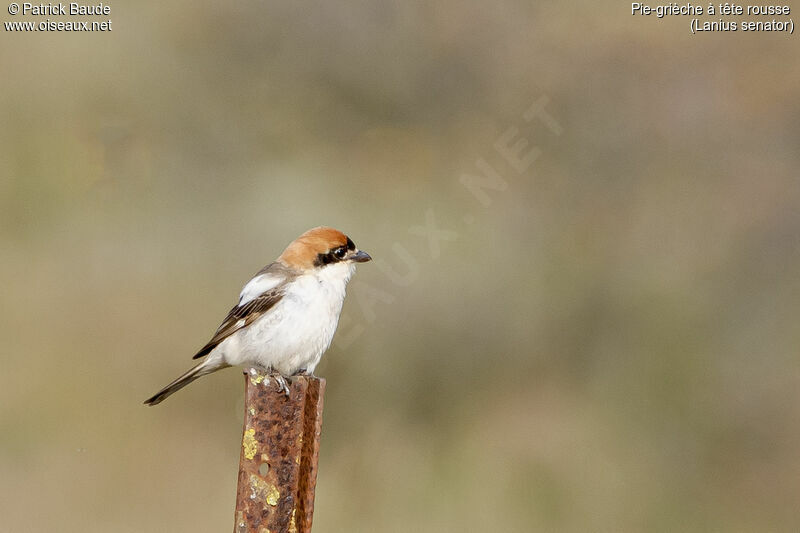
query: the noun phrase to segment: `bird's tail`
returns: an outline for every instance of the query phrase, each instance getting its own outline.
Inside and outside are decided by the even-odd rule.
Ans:
[[[206,359],[206,360],[198,364],[176,379],[153,396],[143,403],[150,406],[156,405],[175,392],[189,384],[200,377],[230,365]]]

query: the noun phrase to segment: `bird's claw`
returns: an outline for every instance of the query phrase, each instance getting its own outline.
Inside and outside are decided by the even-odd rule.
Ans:
[[[284,393],[288,398],[290,395],[290,390],[285,377],[278,373],[276,373],[271,375],[271,376],[276,382],[278,386],[278,391]]]

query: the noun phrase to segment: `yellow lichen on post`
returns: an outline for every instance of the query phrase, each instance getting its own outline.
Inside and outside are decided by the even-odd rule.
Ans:
[[[247,459],[253,459],[258,449],[258,443],[255,438],[255,429],[249,427],[244,433],[242,446],[244,455]]]
[[[262,500],[272,507],[276,506],[280,497],[280,492],[274,485],[262,479],[258,476],[254,474],[251,474],[250,479],[250,487],[251,489],[250,500]]]
[[[276,506],[279,500],[280,494],[278,490],[274,485],[270,485],[268,489],[267,496],[266,494],[265,500],[268,504],[272,506]]]

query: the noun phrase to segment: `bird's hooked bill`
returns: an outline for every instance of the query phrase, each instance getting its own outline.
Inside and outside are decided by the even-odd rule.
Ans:
[[[370,255],[364,251],[358,250],[351,258],[352,261],[361,263],[370,261],[372,259]]]

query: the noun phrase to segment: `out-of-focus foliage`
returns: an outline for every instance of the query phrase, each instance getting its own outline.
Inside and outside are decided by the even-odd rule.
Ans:
[[[319,223],[339,227],[379,260],[359,267],[334,345],[317,371],[328,379],[315,532],[480,531],[794,531],[800,527],[800,360],[800,184],[800,58],[797,37],[780,34],[688,34],[688,19],[632,18],[625,7],[591,2],[361,2],[355,3],[187,2],[114,3],[111,34],[0,34],[0,334],[0,532],[230,531],[241,433],[242,379],[235,369],[202,379],[155,409],[140,402],[182,371],[231,306],[242,283],[299,233]],[[540,154],[521,174],[499,155],[494,143],[512,127]],[[486,189],[487,206],[459,182],[461,174],[477,174],[481,157],[508,183],[505,191]],[[542,97],[561,134],[522,113]],[[425,236],[426,218],[447,235],[432,243]]]

